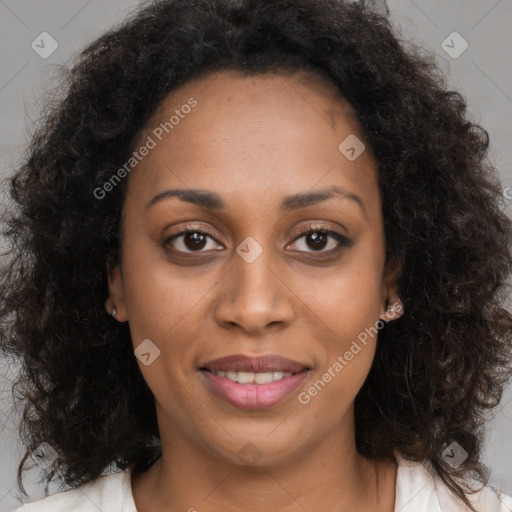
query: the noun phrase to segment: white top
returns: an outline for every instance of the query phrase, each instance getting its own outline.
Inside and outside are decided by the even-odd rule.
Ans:
[[[131,471],[132,465],[124,470],[109,475],[105,475],[78,488],[59,492],[19,507],[14,512],[98,512],[98,510],[112,512],[137,512],[131,489]],[[398,456],[398,466],[396,488],[395,512],[467,512],[467,508],[459,502],[435,473],[428,463],[424,464],[408,461]],[[512,497],[495,490],[492,486],[488,485],[480,491],[468,497],[478,512],[512,512]],[[200,503],[194,505],[200,508]]]

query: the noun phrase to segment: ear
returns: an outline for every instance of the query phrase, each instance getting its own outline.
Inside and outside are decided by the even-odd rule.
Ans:
[[[388,260],[385,267],[382,286],[381,309],[379,318],[387,322],[398,318],[403,315],[404,307],[399,295],[398,283],[398,279],[402,271],[401,265],[395,256],[391,256]]]
[[[107,265],[108,283],[109,295],[105,302],[105,308],[108,314],[111,316],[115,308],[115,319],[120,322],[124,322],[128,320],[128,316],[124,298],[124,291],[123,280],[120,265],[111,266],[110,261]]]

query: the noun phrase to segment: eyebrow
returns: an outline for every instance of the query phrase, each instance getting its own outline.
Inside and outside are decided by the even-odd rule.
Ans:
[[[339,195],[342,199],[348,199],[357,203],[367,218],[368,216],[364,203],[358,195],[337,186],[332,186],[327,188],[311,192],[312,191],[303,192],[287,196],[282,201],[280,207],[281,213],[287,213],[299,209],[314,205]],[[221,210],[226,208],[227,204],[220,195],[212,191],[196,189],[170,189],[159,193],[147,204],[146,210],[152,206],[162,201],[175,197],[181,200],[198,206],[204,209],[217,210]]]

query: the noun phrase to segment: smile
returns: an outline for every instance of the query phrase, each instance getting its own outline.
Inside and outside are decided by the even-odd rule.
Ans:
[[[205,362],[199,365],[198,369],[209,392],[238,408],[248,410],[264,409],[276,406],[291,396],[295,390],[299,387],[310,371],[308,364],[297,361],[275,354],[269,354],[261,356],[254,356],[246,354],[233,354]]]
[[[243,384],[248,384],[252,383],[261,384],[266,384],[271,382],[280,380],[284,377],[289,377],[294,374],[291,372],[276,371],[268,372],[247,372],[219,371],[214,373],[220,377],[225,377],[231,381]]]
[[[294,393],[309,373],[309,368],[296,373],[278,371],[270,372],[231,372],[219,371],[215,372],[201,368],[200,373],[203,377],[208,390],[218,397],[239,409],[250,410],[264,409],[279,405]]]

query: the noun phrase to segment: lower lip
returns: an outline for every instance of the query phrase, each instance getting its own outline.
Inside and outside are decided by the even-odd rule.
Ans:
[[[221,377],[210,371],[201,370],[201,374],[203,375],[211,390],[217,395],[238,408],[250,410],[264,409],[277,405],[293,393],[298,388],[309,372],[310,371],[306,369],[300,372],[266,384],[241,384],[233,381],[225,377]]]

